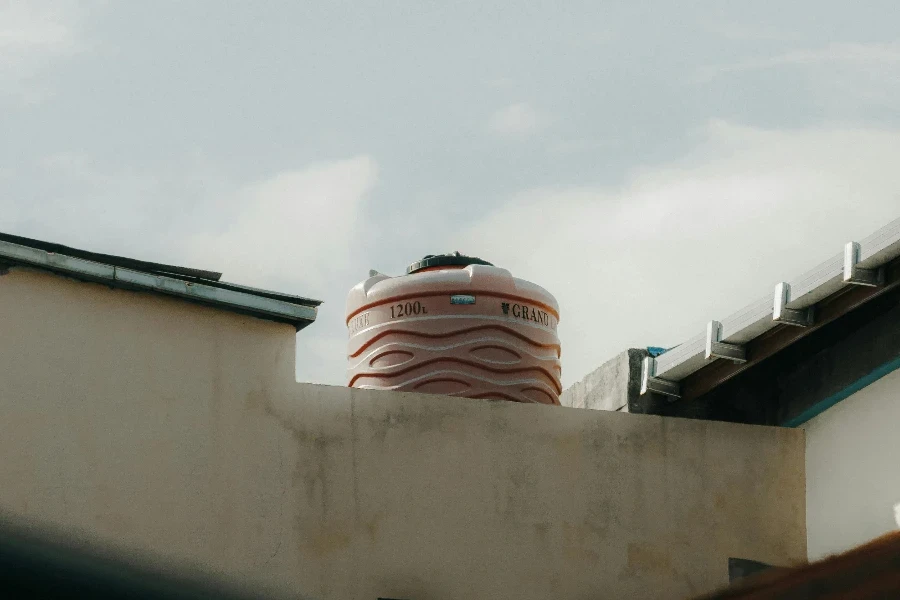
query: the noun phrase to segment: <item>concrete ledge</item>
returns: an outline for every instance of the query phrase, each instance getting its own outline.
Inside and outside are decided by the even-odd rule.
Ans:
[[[629,412],[629,404],[639,396],[639,391],[642,359],[649,354],[646,349],[629,349],[608,361],[563,392],[560,401],[563,406],[599,410]]]

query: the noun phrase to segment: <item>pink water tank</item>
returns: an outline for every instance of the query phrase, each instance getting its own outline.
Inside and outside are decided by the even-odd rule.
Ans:
[[[561,349],[557,331],[560,310],[554,297],[540,286],[512,276],[510,272],[480,259],[457,254],[431,255],[410,265],[405,276],[393,277],[374,272],[350,291],[347,301],[348,353],[348,385],[357,388],[406,391],[530,403],[558,404],[561,391]]]

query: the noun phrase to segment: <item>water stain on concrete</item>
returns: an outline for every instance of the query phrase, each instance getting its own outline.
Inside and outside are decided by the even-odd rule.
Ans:
[[[575,434],[554,438],[553,443],[561,463],[574,475],[577,475],[582,466],[582,460],[584,445],[581,434]]]
[[[326,557],[349,547],[352,540],[352,535],[342,524],[324,524],[314,529],[306,531],[301,535],[301,539],[304,540],[302,547],[305,553],[310,554],[318,558]]]
[[[658,547],[651,544],[643,543],[629,543],[627,549],[627,562],[628,568],[638,573],[657,573],[662,574],[670,572],[672,568],[672,562],[670,554],[667,549]]]
[[[550,523],[537,523],[533,525],[535,534],[542,546],[546,547],[548,543],[548,539],[550,528]]]
[[[603,540],[594,532],[592,527],[582,524],[563,523],[562,527],[563,533],[563,554],[568,560],[575,561],[592,563],[597,564],[600,559],[599,553],[597,549]]]
[[[378,513],[370,520],[365,525],[365,529],[372,544],[376,544],[381,521],[385,518],[383,513]]]

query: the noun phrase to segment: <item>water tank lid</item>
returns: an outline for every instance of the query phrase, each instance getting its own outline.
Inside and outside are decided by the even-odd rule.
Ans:
[[[424,269],[441,266],[459,266],[463,267],[474,264],[489,266],[495,265],[480,258],[462,255],[458,252],[439,255],[427,255],[422,259],[413,263],[407,267],[406,273],[411,274]]]

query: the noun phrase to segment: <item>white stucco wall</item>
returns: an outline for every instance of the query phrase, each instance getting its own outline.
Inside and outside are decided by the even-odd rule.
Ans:
[[[811,560],[853,548],[895,528],[893,505],[900,501],[900,370],[896,370],[822,413],[803,426],[806,431],[807,521],[809,556]]]
[[[0,277],[0,511],[47,522],[87,537],[324,599],[371,600],[379,596],[412,599],[682,598],[726,584],[729,556],[786,564],[806,557],[802,431],[597,411],[361,390],[294,383],[294,332],[292,328],[156,295],[134,293],[18,269]]]

